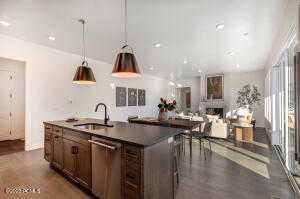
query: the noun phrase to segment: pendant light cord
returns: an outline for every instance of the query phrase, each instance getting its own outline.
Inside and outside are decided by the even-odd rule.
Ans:
[[[82,41],[83,48],[82,50],[83,52],[82,51],[83,55],[83,64],[87,64],[86,59],[86,53],[85,38],[85,24],[87,22],[83,19],[82,18],[81,22],[83,26],[82,31],[82,36],[83,34]]]
[[[127,46],[127,0],[124,0],[124,32],[125,40],[124,38],[125,46]]]

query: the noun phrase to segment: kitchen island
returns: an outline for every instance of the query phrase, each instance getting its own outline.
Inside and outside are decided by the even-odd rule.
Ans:
[[[182,132],[177,129],[167,127],[121,122],[109,122],[109,125],[104,125],[103,120],[86,118],[74,122],[58,121],[54,121],[44,122],[45,133],[44,152],[44,158],[54,167],[58,169],[71,179],[92,191],[93,194],[102,199],[174,199],[173,183],[174,181],[173,162],[173,147],[174,137]]]

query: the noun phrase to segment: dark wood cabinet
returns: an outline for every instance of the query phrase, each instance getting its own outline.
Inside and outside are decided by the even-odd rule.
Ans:
[[[57,167],[57,168],[61,169],[63,164],[63,146],[62,137],[60,136],[58,136],[54,134],[53,137],[53,155],[52,162],[53,166]]]
[[[95,154],[91,152],[92,148],[90,142],[94,143],[91,135],[87,133],[53,125],[45,124],[44,157],[52,165],[60,170],[72,179],[91,191],[95,194],[96,192],[93,187],[103,187],[102,184],[107,182],[106,190],[98,190],[106,193],[117,192],[114,190],[120,190],[118,195],[122,194],[120,199],[162,199],[166,198],[170,199],[174,198],[173,181],[173,168],[172,164],[173,158],[173,139],[169,140],[165,139],[160,142],[148,147],[143,147],[125,143],[119,142],[118,153],[109,152],[99,147],[93,147],[93,152],[97,148],[97,157],[100,154],[103,158],[96,158]],[[116,186],[110,187],[108,183],[116,180],[120,181],[119,187]],[[111,140],[101,138],[104,145],[114,145]],[[99,178],[92,178],[92,175],[103,175],[106,180]],[[93,168],[97,168],[97,171],[92,171],[92,155],[93,157]],[[121,181],[116,176],[121,176]],[[97,141],[100,140],[97,136]],[[104,168],[109,168],[104,171]]]
[[[53,154],[53,149],[52,134],[50,133],[45,133],[44,146],[44,156],[45,160],[49,161],[47,162],[52,162]]]
[[[76,176],[75,175],[76,165],[76,155],[75,157],[76,150],[76,143],[73,141],[65,139],[63,139],[63,172],[64,172],[68,175],[72,177]]]
[[[90,188],[91,186],[91,156],[90,147],[85,145],[79,144],[77,143],[75,147],[75,162],[76,166],[75,175],[75,179],[80,182],[83,186]]]

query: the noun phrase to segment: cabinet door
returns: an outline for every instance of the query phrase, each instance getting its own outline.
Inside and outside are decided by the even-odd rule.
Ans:
[[[91,157],[90,146],[84,145],[77,143],[76,146],[76,171],[75,175],[76,180],[84,186],[88,188],[91,188]]]
[[[70,140],[64,139],[63,140],[63,172],[64,172],[68,175],[73,177],[75,174],[76,165],[75,162],[76,159],[75,152],[76,143]]]
[[[52,162],[53,166],[57,167],[57,168],[61,169],[63,164],[63,148],[62,137],[60,136],[54,135],[53,140],[53,158]]]
[[[44,159],[51,163],[52,161],[53,154],[52,150],[53,148],[52,135],[49,133],[45,133],[44,146]]]

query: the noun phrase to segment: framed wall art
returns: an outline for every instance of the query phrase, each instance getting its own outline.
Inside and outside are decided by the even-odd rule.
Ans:
[[[116,87],[116,106],[119,107],[126,106],[127,92],[127,91],[126,87]]]
[[[223,100],[224,98],[224,75],[222,74],[218,74],[220,75],[207,75],[206,78],[206,99],[209,100]]]
[[[137,89],[133,88],[128,88],[128,106],[137,106]]]
[[[138,106],[145,106],[146,104],[146,91],[143,89],[138,89]]]

